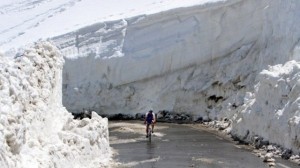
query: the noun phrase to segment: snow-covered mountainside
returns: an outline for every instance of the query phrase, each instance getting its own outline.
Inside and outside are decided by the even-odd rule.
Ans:
[[[85,26],[109,20],[114,20],[131,17],[143,14],[150,14],[171,9],[173,8],[191,6],[198,4],[209,3],[223,0],[154,0],[95,0],[18,0],[0,0],[0,19],[1,23],[0,30],[0,49],[6,51],[11,49],[13,51],[7,52],[11,55],[13,55],[15,49],[28,43],[34,42],[42,38],[43,39],[74,31]]]
[[[103,119],[95,113],[92,114],[92,119],[74,120],[72,116],[62,105],[62,92],[61,88],[62,82],[62,76],[63,58],[56,48],[48,43],[39,43],[33,48],[27,49],[22,56],[12,59],[6,57],[2,55],[0,61],[0,163],[0,168],[18,168],[31,167],[35,168],[42,167],[97,167],[107,166],[110,156],[110,151],[108,139],[108,126],[107,119]]]

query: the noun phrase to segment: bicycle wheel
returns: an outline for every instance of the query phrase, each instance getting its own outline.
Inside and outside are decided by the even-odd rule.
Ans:
[[[152,131],[150,127],[148,130],[148,136],[150,142],[151,140]]]

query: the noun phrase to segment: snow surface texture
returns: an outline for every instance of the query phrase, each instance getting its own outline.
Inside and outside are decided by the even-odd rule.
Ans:
[[[84,110],[93,110],[99,113],[127,113],[131,114],[147,111],[151,106],[155,110],[166,110],[193,114],[195,118],[199,117],[217,119],[224,117],[234,120],[233,132],[243,139],[249,139],[256,134],[277,143],[289,148],[298,149],[297,143],[291,143],[296,137],[296,124],[293,128],[295,134],[286,125],[281,128],[279,124],[272,124],[274,130],[283,130],[276,135],[272,131],[268,132],[266,126],[259,122],[269,123],[276,114],[272,117],[264,113],[273,114],[265,109],[274,109],[273,104],[268,101],[268,105],[264,106],[258,102],[253,105],[248,101],[254,101],[265,94],[256,92],[259,80],[266,81],[256,75],[270,65],[282,64],[290,60],[300,60],[300,0],[225,0],[221,1],[211,0],[152,0],[101,1],[85,0],[26,0],[15,0],[12,6],[10,0],[2,0],[0,4],[1,13],[0,18],[11,25],[2,25],[0,33],[0,47],[5,51],[13,45],[19,46],[25,42],[34,41],[40,38],[56,36],[53,40],[66,57],[63,73],[63,103],[71,112],[80,112]],[[282,113],[284,117],[279,117],[278,123],[289,123],[290,118],[298,113],[291,112],[290,114]],[[290,130],[289,139],[277,139],[285,136]],[[281,101],[276,107],[282,107]],[[257,111],[258,107],[265,108]],[[14,20],[20,16],[25,17]],[[254,124],[246,123],[250,121]],[[244,120],[248,117],[249,121]]]
[[[139,0],[96,0],[98,1],[92,0],[0,0],[0,19],[2,23],[0,29],[0,49],[7,51],[7,50],[17,46],[19,47],[30,42],[34,42],[42,38],[47,38],[63,34],[101,21],[114,20],[145,14],[149,14],[167,10],[178,7],[184,7],[211,2],[220,1],[222,0]],[[12,49],[12,54],[15,49]]]
[[[248,92],[254,92],[256,81],[256,76],[270,65],[274,65],[291,60],[299,60],[300,32],[299,18],[300,14],[300,1],[294,0],[283,1],[279,0],[230,0],[209,4],[171,10],[149,15],[143,15],[125,19],[99,23],[57,37],[53,39],[66,57],[66,62],[63,73],[63,103],[71,112],[81,112],[85,110],[94,110],[101,114],[126,113],[133,114],[146,111],[153,107],[155,111],[165,110],[190,113],[196,118],[200,117],[214,119],[218,119],[226,117],[234,120],[239,118],[235,117],[242,112],[247,101]],[[275,130],[284,129],[278,135],[274,135],[257,122],[268,122],[273,120],[267,115],[260,120],[256,120],[263,114],[255,113],[248,118],[256,128],[250,133],[247,123],[243,124],[245,120],[233,127],[234,132],[243,139],[250,139],[255,134],[264,137],[268,140],[293,149],[298,149],[297,145],[287,141],[272,138],[285,136],[288,131],[287,126],[280,128],[280,124],[273,124]],[[290,117],[282,117],[278,122],[288,122]],[[262,109],[261,113],[267,112]]]
[[[246,138],[254,137],[257,135],[263,135],[265,139],[266,139],[273,143],[280,144],[294,151],[299,151],[300,145],[300,140],[299,136],[300,130],[300,111],[299,107],[300,99],[299,95],[300,93],[300,63],[295,61],[290,61],[283,65],[272,66],[267,70],[262,71],[257,77],[258,82],[255,86],[255,93],[248,92],[245,97],[245,102],[236,115],[234,119],[234,126],[232,132],[234,134],[241,135],[250,134],[244,137]]]
[[[7,58],[2,55],[0,61],[0,160],[0,168],[12,167],[16,168],[27,167],[31,167],[35,168],[42,167],[99,167],[107,165],[109,160],[110,154],[108,138],[108,126],[107,119],[103,119],[95,113],[92,114],[92,119],[86,119],[79,121],[73,120],[71,115],[62,105],[62,93],[61,89],[62,81],[62,69],[64,61],[57,49],[50,44],[45,42],[37,44],[34,48],[26,49],[24,54],[14,59]]]
[[[291,0],[283,2],[278,0],[272,1],[262,0],[231,0],[226,2],[176,9],[156,14],[139,16],[133,18],[100,23],[54,38],[55,43],[59,46],[66,57],[66,62],[63,73],[63,104],[73,112],[81,112],[84,108],[108,113],[133,113],[145,111],[151,106],[157,110],[163,109],[168,110],[193,112],[199,115],[206,115],[210,112],[210,117],[214,118],[220,110],[220,102],[226,101],[238,105],[243,103],[244,91],[237,95],[237,91],[253,89],[255,75],[268,66],[294,59],[291,53],[299,41],[300,33],[299,22],[295,22],[300,14],[299,10],[300,2]]]
[[[257,5],[262,5],[260,1],[231,1],[224,4],[215,4],[208,7],[199,6],[174,10],[148,16],[139,16],[131,19],[114,21],[96,24],[53,39],[61,49],[66,58],[63,77],[64,105],[73,112],[81,111],[85,108],[92,109],[98,112],[139,112],[147,110],[151,106],[157,109],[192,111],[199,111],[206,103],[203,98],[203,94],[197,92],[209,87],[215,81],[222,80],[226,82],[253,67],[241,66],[244,70],[239,73],[239,68],[232,70],[228,68],[230,74],[222,79],[214,79],[214,75],[223,71],[215,72],[220,66],[216,62],[221,63],[217,58],[229,56],[233,53],[238,55],[226,63],[238,62],[246,57],[249,52],[260,46],[254,44],[260,35],[262,23],[261,18],[263,6],[259,8]],[[232,24],[238,21],[239,26],[230,26]],[[85,97],[86,101],[78,101]],[[198,104],[196,99],[202,99]],[[240,18],[235,14],[239,13]]]

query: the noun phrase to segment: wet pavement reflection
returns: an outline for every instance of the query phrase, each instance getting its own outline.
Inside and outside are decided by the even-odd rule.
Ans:
[[[117,153],[114,158],[117,162],[121,163],[117,167],[155,168],[182,168],[186,167],[217,168],[248,168],[255,167],[264,168],[269,166],[248,150],[244,149],[237,145],[213,134],[202,130],[193,128],[185,125],[162,123],[157,123],[153,136],[150,142],[145,136],[145,126],[140,121],[129,121],[125,122],[110,122],[109,126],[110,134],[110,140],[111,146]],[[296,167],[296,165],[291,164],[287,166],[281,163],[281,166],[277,165],[276,167]]]

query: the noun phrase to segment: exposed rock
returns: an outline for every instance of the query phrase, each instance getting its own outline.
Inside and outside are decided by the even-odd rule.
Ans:
[[[138,113],[135,115],[135,119],[141,120],[145,118],[145,114]]]
[[[287,149],[282,153],[281,158],[288,160],[292,155],[292,150],[288,149]]]
[[[78,119],[83,120],[81,119],[87,118],[91,119],[91,115],[93,111],[89,111],[85,110],[84,112],[80,113],[72,113],[72,114],[74,117],[74,119]]]
[[[120,114],[116,114],[107,116],[109,120],[132,120],[136,118],[129,114],[124,114],[118,113]]]
[[[203,117],[202,116],[197,118],[193,121],[199,123],[203,123]]]
[[[191,115],[183,113],[179,113],[171,112],[164,110],[163,111],[159,111],[157,114],[157,121],[163,122],[167,122],[184,123],[188,123],[192,122],[192,118]]]
[[[255,138],[254,144],[256,149],[263,148],[261,147],[269,145],[269,141],[265,140],[264,141],[262,137],[255,137],[254,140]]]

